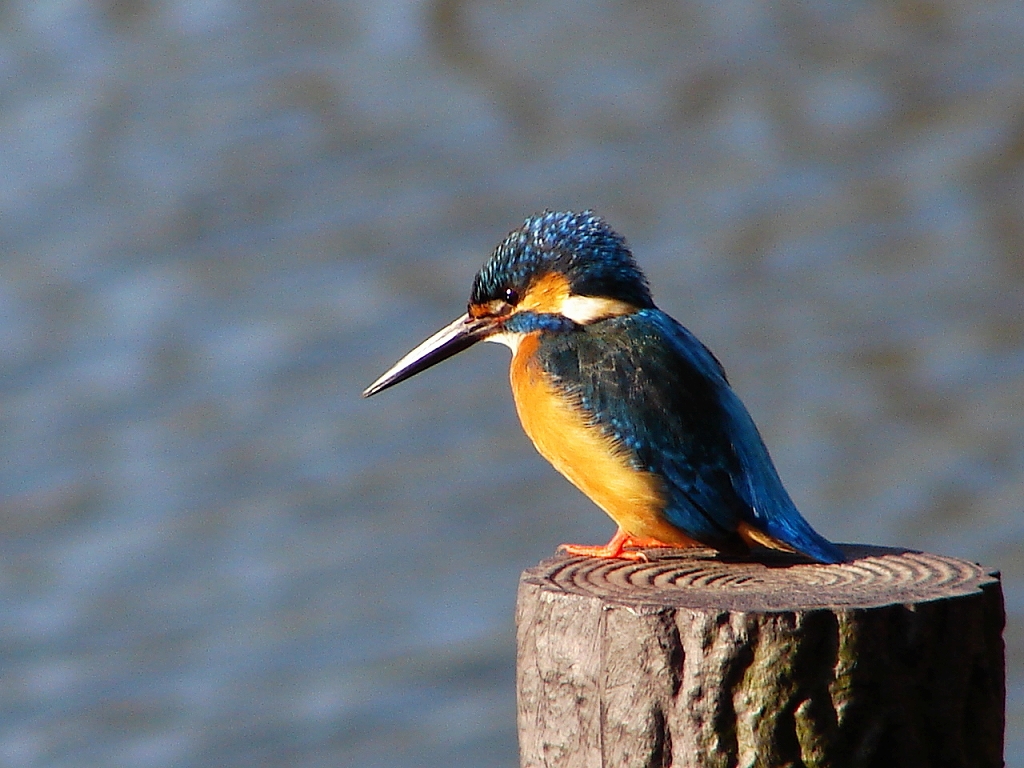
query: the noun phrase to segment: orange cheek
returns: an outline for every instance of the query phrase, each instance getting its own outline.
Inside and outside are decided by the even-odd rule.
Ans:
[[[569,296],[570,290],[569,282],[565,276],[558,273],[548,273],[533,281],[517,307],[517,309],[542,313],[559,313],[565,300]]]

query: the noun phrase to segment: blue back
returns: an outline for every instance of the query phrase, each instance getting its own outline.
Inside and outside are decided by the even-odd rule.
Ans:
[[[663,513],[668,521],[702,543],[725,549],[739,546],[737,527],[742,520],[819,562],[842,562],[842,552],[814,531],[801,516],[783,486],[753,420],[728,383],[723,368],[710,351],[683,326],[658,309],[650,308],[566,331],[542,335],[537,357],[544,368],[628,454],[636,467],[659,475],[665,482],[668,502]]]

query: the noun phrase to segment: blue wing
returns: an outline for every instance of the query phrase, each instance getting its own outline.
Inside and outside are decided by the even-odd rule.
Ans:
[[[583,408],[630,453],[636,466],[663,477],[668,492],[666,519],[695,539],[721,549],[739,545],[738,526],[742,521],[816,560],[829,563],[843,561],[843,553],[809,527],[784,488],[756,426],[727,381],[723,368],[710,351],[683,326],[658,309],[647,309],[582,327],[577,332],[547,335],[538,353],[546,370],[577,395]]]

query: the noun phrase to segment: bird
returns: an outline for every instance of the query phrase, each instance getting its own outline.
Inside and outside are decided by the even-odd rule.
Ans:
[[[809,526],[787,492],[752,417],[730,385],[720,361],[690,331],[655,305],[647,280],[624,239],[593,211],[559,212],[548,210],[529,217],[497,246],[473,280],[466,313],[419,344],[363,391],[363,397],[373,396],[482,341],[501,343],[511,349],[510,383],[521,426],[540,454],[618,524],[615,534],[606,545],[563,544],[558,549],[572,556],[647,561],[645,549],[702,547],[744,556],[775,549],[824,564],[844,562],[843,552]]]

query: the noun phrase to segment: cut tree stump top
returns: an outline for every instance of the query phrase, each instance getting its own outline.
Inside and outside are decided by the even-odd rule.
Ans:
[[[871,608],[894,604],[911,604],[977,593],[998,582],[998,572],[960,559],[902,549],[862,545],[841,545],[849,562],[832,565],[812,564],[778,552],[760,553],[757,559],[730,557],[709,549],[645,550],[650,560],[645,562],[562,556],[549,559],[523,572],[522,581],[545,589],[634,606],[641,605],[741,612],[811,610],[818,608]]]
[[[1005,678],[1003,631],[1005,617],[998,575],[983,566],[953,558],[900,549],[845,544],[846,563],[822,566],[773,552],[740,559],[706,550],[645,550],[649,563],[567,556],[548,560],[522,574],[517,605],[517,692],[521,763],[524,768],[658,767],[699,768],[798,766],[934,768],[998,768],[1003,765]]]

